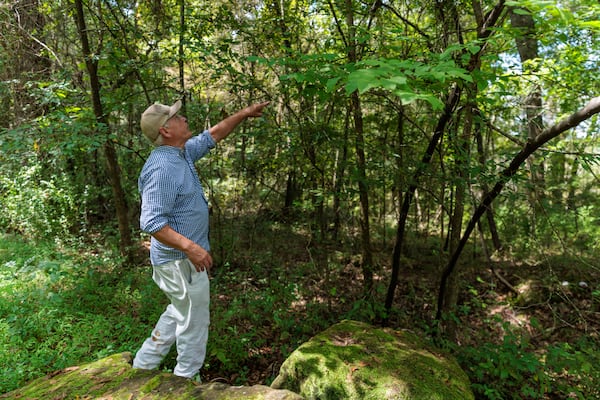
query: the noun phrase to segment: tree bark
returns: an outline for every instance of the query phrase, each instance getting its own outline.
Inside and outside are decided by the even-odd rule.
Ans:
[[[128,261],[131,259],[132,255],[130,250],[132,242],[128,216],[128,207],[124,192],[121,183],[121,176],[116,151],[112,140],[108,136],[104,144],[107,171],[113,194],[113,198],[117,217],[120,236],[119,248],[122,256]],[[109,127],[108,119],[103,110],[100,94],[100,83],[98,75],[98,63],[91,51],[88,39],[82,0],[75,0],[76,12],[74,16],[81,42],[83,54],[90,81],[91,96],[92,104],[99,130],[103,131]]]
[[[370,294],[373,286],[373,258],[371,246],[369,214],[369,190],[367,182],[365,148],[363,118],[359,93],[356,91],[351,94],[350,103],[353,117],[355,136],[355,148],[357,159],[358,185],[361,210],[361,237],[362,259],[362,267],[364,282],[364,290],[365,294]],[[346,0],[346,21],[348,28],[347,58],[350,63],[356,63],[358,60],[358,44],[356,38],[356,29],[354,21],[354,12],[353,5],[351,0]]]
[[[364,149],[364,138],[362,113],[360,99],[357,91],[351,95],[351,106],[353,113],[355,133],[355,148],[357,156],[357,165],[359,194],[361,209],[361,236],[362,258],[362,268],[364,280],[364,287],[365,293],[370,293],[373,286],[373,258],[371,246],[369,211],[369,190],[367,182],[366,169],[366,161]]]
[[[524,100],[523,107],[526,118],[526,126],[528,139],[534,139],[539,135],[543,128],[542,109],[542,98],[541,87],[535,79],[535,75],[538,69],[535,63],[539,57],[538,42],[535,36],[535,23],[532,16],[527,10],[522,9],[523,13],[510,9],[510,18],[512,27],[516,29],[518,33],[515,39],[521,62],[523,74],[533,77],[531,87]],[[534,212],[532,219],[532,230],[535,230],[536,210],[540,210],[539,201],[544,198],[544,165],[543,161],[537,162],[534,157],[530,157],[527,162],[530,170],[531,189],[527,192],[531,208]]]
[[[344,132],[341,154],[339,154],[340,150],[339,149],[336,158],[335,175],[333,185],[333,198],[334,226],[333,228],[332,238],[335,243],[338,239],[341,221],[341,197],[340,195],[342,190],[347,163],[348,149],[349,122],[350,116],[349,110],[347,110],[345,115]]]
[[[449,248],[450,254],[458,245],[462,229],[462,225],[464,214],[467,188],[469,161],[469,145],[472,134],[472,119],[471,108],[468,106],[464,126],[461,135],[453,135],[450,142],[452,146],[455,155],[454,160],[452,179],[454,195],[454,204],[452,208],[452,213],[449,224]],[[446,292],[445,304],[447,307],[447,312],[454,313],[457,305],[460,288],[460,281],[457,274],[453,274],[448,281],[448,289]],[[456,334],[457,328],[453,318],[447,320],[445,326],[446,332],[449,337],[454,338]]]
[[[499,236],[494,216],[493,208],[491,205],[486,211],[486,216],[490,233],[495,251],[500,251],[502,247],[502,243]],[[482,168],[486,165],[487,159],[482,136],[481,127],[479,123],[476,124],[475,134],[477,146],[478,158],[479,163]],[[489,191],[488,183],[484,181],[480,185],[484,194]],[[479,110],[475,110],[476,119],[481,116]],[[484,240],[483,234],[482,230],[482,240]]]

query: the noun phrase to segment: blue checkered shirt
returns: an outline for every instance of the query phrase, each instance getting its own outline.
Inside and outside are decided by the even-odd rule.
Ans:
[[[216,145],[208,130],[189,139],[186,143],[184,149],[163,145],[154,149],[143,167],[138,180],[138,186],[141,197],[141,205],[140,226],[142,231],[152,234],[168,225],[177,232],[198,244],[208,251],[210,250],[209,237],[209,219],[208,204],[194,164],[198,160],[207,154]],[[163,244],[152,236],[151,241],[150,258],[152,265],[159,265],[188,257],[183,252]]]

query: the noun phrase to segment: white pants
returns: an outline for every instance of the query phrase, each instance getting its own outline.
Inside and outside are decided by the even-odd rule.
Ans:
[[[188,258],[153,267],[153,279],[160,288],[167,296],[171,302],[159,319],[150,337],[146,339],[141,348],[137,353],[133,362],[133,367],[143,369],[156,369],[176,341],[178,355],[174,375],[190,378],[194,376],[202,366],[205,358],[210,320],[209,306],[210,298],[209,279],[206,271],[198,272]]]

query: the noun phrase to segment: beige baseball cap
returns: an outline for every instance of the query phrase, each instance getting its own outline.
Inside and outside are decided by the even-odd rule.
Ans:
[[[158,145],[162,144],[162,137],[159,132],[160,127],[164,126],[164,124],[180,110],[182,104],[181,100],[177,100],[172,106],[169,106],[157,103],[150,106],[143,112],[140,123],[141,129],[143,133],[154,145]]]

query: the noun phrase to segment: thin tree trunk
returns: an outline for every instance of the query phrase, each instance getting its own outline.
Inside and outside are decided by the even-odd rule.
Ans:
[[[490,233],[495,251],[501,251],[502,245],[498,232],[494,216],[493,208],[490,204],[490,208],[486,210],[486,216]],[[479,163],[482,168],[486,165],[487,159],[483,143],[483,139],[480,125],[478,122],[475,132],[477,146],[478,158]],[[482,192],[485,193],[489,191],[489,187],[486,181],[481,183]],[[475,110],[476,117],[480,115],[479,110]],[[482,234],[482,240],[484,240],[483,233]]]
[[[369,196],[366,172],[366,163],[364,133],[363,118],[359,93],[356,91],[351,94],[350,103],[354,122],[355,140],[355,147],[357,158],[358,183],[361,212],[361,236],[362,258],[362,268],[364,280],[364,288],[365,294],[370,294],[373,286],[373,258],[371,246],[369,214]],[[348,28],[348,51],[347,55],[349,63],[356,63],[358,60],[358,44],[356,38],[356,29],[354,21],[354,12],[352,0],[346,0],[346,21]]]
[[[569,177],[568,188],[568,193],[566,201],[567,209],[570,210],[575,210],[576,206],[575,192],[577,186],[575,181],[579,170],[579,166],[580,162],[578,157],[575,157],[571,165],[571,169]]]
[[[367,182],[366,169],[366,162],[364,148],[364,142],[363,123],[361,106],[358,92],[354,92],[351,96],[351,106],[353,111],[355,132],[355,147],[357,156],[358,184],[362,218],[361,219],[362,266],[364,281],[364,287],[365,293],[370,293],[373,285],[373,258],[371,246],[369,214],[369,190]]]
[[[464,213],[467,187],[467,171],[469,167],[468,161],[469,145],[472,132],[472,116],[469,110],[464,126],[462,135],[457,135],[450,141],[454,149],[454,165],[452,166],[454,179],[454,204],[452,208],[452,214],[449,223],[449,245],[448,247],[451,253],[458,245],[460,238]],[[445,293],[446,295],[444,303],[446,306],[445,313],[455,313],[456,306],[460,290],[460,282],[458,274],[452,274],[448,280],[448,289]],[[457,327],[455,319],[451,318],[446,321],[444,326],[447,336],[451,338],[455,338]]]
[[[535,36],[535,24],[532,16],[526,9],[524,13],[518,13],[513,9],[510,10],[510,18],[512,27],[516,29],[518,33],[515,39],[518,51],[520,56],[523,73],[534,78],[537,71],[536,61],[539,57],[538,42]],[[542,109],[542,99],[541,86],[533,79],[531,87],[524,100],[523,106],[526,119],[526,125],[528,140],[534,140],[539,135],[543,128]],[[531,188],[528,192],[528,197],[530,206],[534,213],[532,218],[531,231],[535,232],[537,210],[539,210],[539,200],[544,199],[544,165],[543,161],[538,162],[534,157],[530,157],[527,161],[530,171]]]
[[[120,240],[119,244],[121,255],[125,257],[129,261],[132,256],[130,250],[132,242],[128,216],[128,207],[124,192],[122,188],[121,181],[120,169],[116,152],[113,142],[107,137],[104,146],[108,176],[110,181],[117,218],[120,236]],[[98,127],[108,127],[108,120],[106,115],[103,110],[100,94],[100,86],[98,74],[98,63],[90,49],[83,7],[82,0],[75,0],[76,12],[74,16],[79,33],[84,57],[90,80],[91,96],[92,103]]]
[[[294,202],[301,196],[301,189],[298,184],[297,174],[295,168],[295,162],[290,162],[288,166],[289,169],[287,173],[286,191],[282,211],[283,216],[286,217],[290,216],[293,209]],[[292,41],[290,40],[290,36],[285,17],[286,16],[284,4],[283,0],[271,0],[270,6],[277,16],[279,32],[283,39],[283,48],[284,56],[287,57],[291,55],[292,51]],[[290,97],[289,92],[286,90],[282,92],[282,96],[287,107],[285,108],[289,111],[291,109],[290,105]],[[288,74],[288,67],[285,65],[285,73]]]
[[[405,164],[404,155],[405,132],[404,125],[405,119],[404,110],[402,105],[400,102],[399,106],[399,110],[397,114],[398,121],[397,122],[397,145],[395,151],[397,155],[396,157],[396,163],[398,170],[400,172]],[[402,189],[405,185],[404,178],[404,174],[397,174],[394,180],[393,187],[394,190],[397,194],[398,198],[402,198]],[[418,204],[418,197],[416,200]]]
[[[430,161],[434,151],[458,102],[460,95],[460,88],[454,87],[451,92],[446,101],[444,111],[438,122],[435,132],[423,157],[420,166],[415,173],[409,187],[404,196],[397,228],[396,239],[392,257],[392,272],[385,302],[385,307],[387,316],[383,321],[383,325],[387,324],[395,294],[395,290],[397,286],[400,267],[400,258],[404,237],[405,226],[410,207],[410,204],[416,190],[418,181],[423,173],[425,167]],[[495,27],[502,19],[503,12],[505,7],[505,0],[499,0],[495,7],[483,18],[478,18],[478,38],[483,41],[491,35]],[[472,71],[479,67],[480,63],[480,58],[485,47],[483,45],[479,52],[471,55],[467,69],[468,71]]]
[[[184,46],[185,36],[184,38],[185,30],[185,0],[179,0],[180,4],[180,21],[179,32],[178,55],[178,60],[179,78],[180,84],[179,84],[182,96],[182,114],[186,116],[187,110],[187,105],[185,93],[186,93],[185,82],[185,77],[184,62],[185,64]]]
[[[335,179],[333,183],[333,195],[334,229],[332,235],[333,240],[337,243],[339,233],[341,217],[340,215],[341,209],[340,205],[341,201],[340,196],[346,169],[348,148],[349,120],[350,114],[348,109],[345,116],[344,137],[341,152],[341,160],[339,155],[337,156],[335,172]]]
[[[404,237],[406,222],[409,214],[411,202],[417,188],[417,183],[424,171],[425,166],[429,164],[433,156],[434,151],[452,115],[460,97],[460,89],[455,85],[449,95],[442,115],[438,121],[435,131],[423,156],[419,167],[412,178],[412,182],[403,197],[399,219],[397,226],[396,238],[392,258],[392,272],[385,302],[385,306],[388,317],[391,310],[398,281],[398,277],[400,269],[400,258]],[[382,323],[387,324],[387,317]]]
[[[438,300],[436,318],[440,322],[445,305],[444,301],[446,294],[448,279],[454,271],[458,260],[473,230],[476,226],[479,220],[502,190],[507,182],[514,176],[522,164],[539,148],[562,133],[576,126],[600,112],[600,97],[595,97],[585,107],[549,128],[542,131],[535,140],[531,140],[526,143],[523,148],[513,159],[507,168],[501,172],[498,180],[493,188],[485,194],[480,204],[474,212],[456,249],[452,255],[448,263],[443,272],[438,293]]]
[[[293,206],[295,200],[297,196],[297,190],[296,175],[293,169],[287,173],[286,189],[284,201],[284,205],[282,211],[284,217],[290,217]]]

